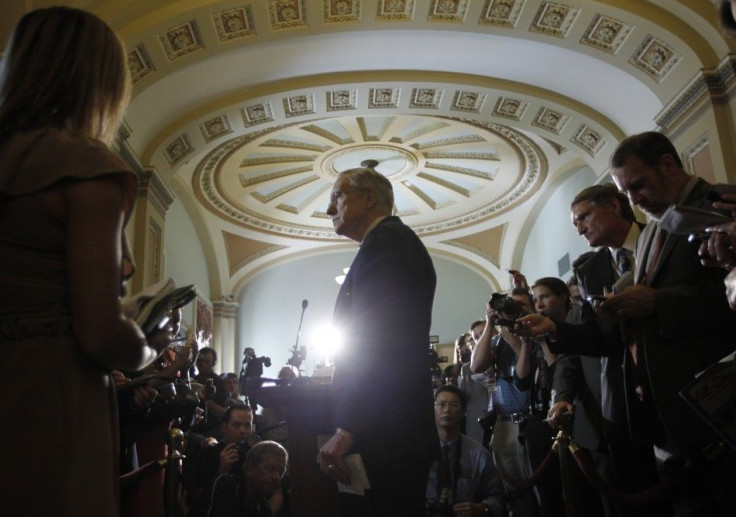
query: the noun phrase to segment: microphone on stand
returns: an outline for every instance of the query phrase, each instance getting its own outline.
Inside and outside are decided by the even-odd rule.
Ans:
[[[292,354],[291,358],[286,363],[299,369],[302,363],[306,357],[306,347],[302,347],[300,351],[298,344],[305,311],[309,303],[307,299],[303,299],[302,302],[302,311],[298,328],[295,345],[292,350]]]

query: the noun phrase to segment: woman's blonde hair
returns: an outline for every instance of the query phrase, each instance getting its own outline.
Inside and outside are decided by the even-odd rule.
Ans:
[[[130,78],[123,44],[109,26],[96,15],[77,9],[65,7],[52,7],[29,12],[20,21],[13,32],[0,69],[0,141],[19,131],[49,127],[63,128],[108,143],[112,142],[130,98]]]

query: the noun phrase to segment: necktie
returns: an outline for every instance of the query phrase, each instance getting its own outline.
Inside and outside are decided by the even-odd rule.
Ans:
[[[666,231],[657,226],[647,257],[646,269],[646,273],[644,281],[644,285],[650,285],[653,279],[654,273],[667,233]]]
[[[631,271],[631,264],[626,248],[620,248],[616,253],[616,262],[621,276],[627,272]]]
[[[441,448],[441,457],[438,464],[437,489],[437,500],[442,501],[444,497],[446,499],[452,490],[451,467],[451,454],[449,446],[447,444],[443,444]]]

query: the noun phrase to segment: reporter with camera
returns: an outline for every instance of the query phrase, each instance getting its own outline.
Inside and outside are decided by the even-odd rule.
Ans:
[[[493,412],[489,412],[484,420],[489,427],[491,435],[489,446],[498,470],[507,492],[516,491],[526,483],[532,473],[528,454],[519,439],[521,423],[529,416],[529,393],[517,390],[513,383],[513,376],[521,345],[520,339],[511,333],[508,326],[499,325],[496,333],[496,324],[501,320],[512,320],[522,314],[533,312],[531,294],[525,288],[514,288],[508,296],[495,293],[486,307],[486,325],[473,350],[470,367],[473,372],[484,372],[491,368],[495,375],[495,390],[493,394]],[[537,501],[532,491],[528,491],[509,503],[513,515],[524,517],[538,515]]]
[[[255,440],[252,408],[245,405],[238,405],[227,408],[223,415],[221,426],[223,440],[202,450],[196,476],[196,486],[191,496],[192,500],[189,517],[207,516],[213,485],[218,476],[225,474],[242,475],[243,462],[250,447],[249,443]]]
[[[198,394],[201,400],[201,406],[206,412],[205,420],[194,429],[206,436],[222,439],[220,423],[227,407],[227,388],[224,381],[214,370],[218,357],[216,351],[210,347],[203,347],[199,351],[196,361],[198,374],[192,380],[205,387]]]

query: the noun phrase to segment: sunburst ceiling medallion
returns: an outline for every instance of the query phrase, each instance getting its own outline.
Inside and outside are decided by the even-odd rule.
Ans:
[[[209,210],[223,218],[247,226],[284,235],[320,239],[335,239],[330,220],[325,213],[330,190],[338,173],[371,159],[377,162],[375,169],[391,180],[395,192],[396,213],[420,234],[443,232],[490,218],[514,206],[536,190],[546,174],[546,165],[541,152],[529,137],[504,125],[443,117],[393,116],[344,116],[303,122],[231,139],[217,147],[202,161],[193,178],[193,189]]]

